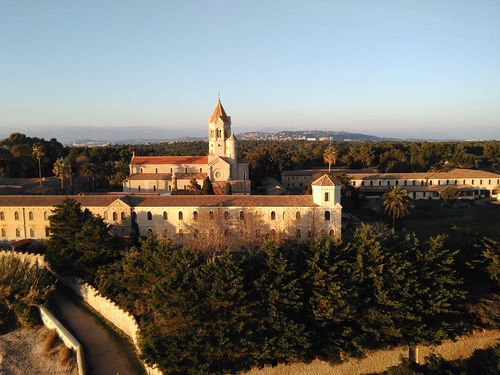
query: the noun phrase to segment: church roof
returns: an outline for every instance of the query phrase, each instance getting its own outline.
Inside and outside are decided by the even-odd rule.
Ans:
[[[129,176],[128,179],[131,180],[138,180],[142,181],[149,180],[172,180],[172,173],[137,173]],[[178,180],[188,180],[195,179],[199,180],[207,178],[207,173],[177,173],[176,171],[175,175]]]
[[[335,184],[331,177],[327,174],[325,174],[313,182],[312,185],[317,186],[335,186]]]
[[[208,156],[136,156],[132,158],[131,165],[145,165],[168,164],[208,164]]]
[[[215,122],[220,116],[224,122],[228,122],[230,120],[229,119],[221,103],[220,98],[209,120],[209,124]]]

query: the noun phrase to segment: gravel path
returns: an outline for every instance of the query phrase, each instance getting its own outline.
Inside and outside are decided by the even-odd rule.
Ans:
[[[125,340],[118,337],[116,333],[112,332],[109,328],[105,328],[96,316],[92,314],[88,308],[84,308],[80,302],[75,302],[73,297],[58,290],[51,299],[52,303],[55,305],[55,315],[76,338],[81,343],[85,350],[84,351],[87,375],[139,375],[145,373],[138,360],[133,346]]]

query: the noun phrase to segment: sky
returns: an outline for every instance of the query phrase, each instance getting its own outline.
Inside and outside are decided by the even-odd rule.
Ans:
[[[0,138],[18,131],[29,136],[56,138],[64,129],[88,131],[88,138],[98,139],[109,131],[120,137],[120,129],[131,127],[152,127],[187,136],[207,136],[207,121],[219,98],[232,121],[232,131],[330,130],[354,132],[387,137],[404,137],[470,139],[500,139],[500,0],[260,0],[244,1],[216,0],[108,1],[0,0]]]

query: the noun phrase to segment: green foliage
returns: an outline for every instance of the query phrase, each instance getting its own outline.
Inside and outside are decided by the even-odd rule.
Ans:
[[[207,256],[203,253],[179,248],[152,235],[127,252],[122,260],[98,269],[98,289],[125,307],[137,317],[141,327],[141,346],[147,363],[156,364],[167,374],[235,373],[251,366],[272,362],[306,361],[317,357],[334,363],[352,356],[362,356],[365,351],[397,345],[434,344],[463,332],[463,317],[459,311],[464,295],[455,267],[456,252],[444,247],[444,237],[435,237],[422,244],[413,233],[396,233],[363,224],[355,233],[352,242],[341,244],[324,235],[295,247],[279,246],[274,240],[267,240],[257,249],[243,253],[222,253],[216,256]]]
[[[18,324],[22,326],[29,326],[33,321],[32,309],[33,307],[45,304],[50,293],[53,289],[53,282],[48,272],[45,268],[40,268],[37,263],[32,263],[26,260],[22,261],[17,256],[0,256],[0,332],[7,330],[9,327],[14,328]]]
[[[226,182],[224,189],[222,193],[224,195],[232,195],[233,193],[231,184],[228,182]]]
[[[268,240],[263,243],[258,251],[251,253],[244,263],[245,271],[245,285],[247,286],[249,309],[252,317],[249,322],[251,335],[250,339],[252,356],[255,362],[262,364],[275,360],[279,362],[288,361],[295,361],[304,359],[307,348],[311,345],[309,336],[302,321],[300,313],[303,309],[303,293],[299,283],[299,278],[290,264],[283,251],[274,240]]]
[[[458,200],[460,195],[458,189],[454,186],[453,185],[449,185],[445,187],[440,191],[440,197],[444,199],[453,200]]]
[[[64,151],[63,145],[54,139],[47,141],[43,138],[31,137],[26,137],[26,135],[19,133],[12,133],[9,137],[0,142],[1,149],[0,154],[0,176],[7,177],[40,177],[39,174],[43,176],[50,176],[53,164],[57,158],[63,155]]]
[[[200,192],[201,195],[215,195],[215,193],[211,182],[208,176],[204,179],[203,184],[203,185]]]
[[[117,239],[112,237],[109,231],[112,227],[105,223],[103,219],[92,215],[87,209],[82,210],[80,204],[69,198],[64,198],[54,209],[49,219],[50,223],[49,229],[50,235],[46,245],[46,258],[54,271],[63,275],[79,276],[93,285],[98,267],[112,262],[118,257],[120,244]]]
[[[392,217],[392,225],[393,231],[395,226],[395,219],[403,217],[409,215],[409,207],[411,200],[406,189],[402,188],[399,184],[390,189],[390,191],[385,193],[382,197],[384,201],[383,202],[384,210],[388,215]]]

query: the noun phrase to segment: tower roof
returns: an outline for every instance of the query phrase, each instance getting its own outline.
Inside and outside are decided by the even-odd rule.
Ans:
[[[215,122],[220,116],[224,122],[229,122],[229,119],[221,103],[220,98],[209,120],[209,123]]]
[[[313,182],[312,181],[312,185],[317,186],[335,186],[336,184],[328,174],[325,174]]]

